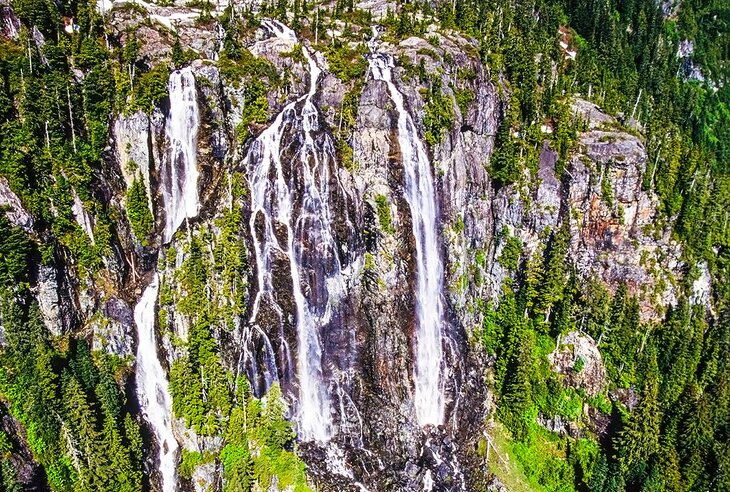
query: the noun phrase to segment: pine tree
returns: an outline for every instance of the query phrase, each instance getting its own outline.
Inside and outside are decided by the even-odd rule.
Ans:
[[[662,447],[659,457],[658,463],[656,467],[660,470],[663,478],[663,484],[665,492],[681,492],[686,490],[682,477],[679,460],[676,450],[673,445],[669,443],[665,443]]]
[[[86,340],[81,339],[76,342],[76,348],[75,353],[69,362],[69,366],[72,370],[76,378],[83,386],[85,392],[93,391],[99,379],[98,371],[91,357],[90,349]]]
[[[513,111],[505,110],[497,132],[495,143],[495,151],[490,160],[490,172],[492,180],[501,185],[507,185],[516,182],[521,178],[522,168],[518,155],[518,150],[513,137],[512,133],[518,122],[512,117]],[[509,105],[516,105],[514,98]]]
[[[535,311],[542,314],[547,314],[553,305],[562,299],[565,282],[566,272],[566,256],[569,236],[569,222],[565,221],[563,225],[553,236],[550,246],[546,254],[545,263],[543,269],[543,277],[535,303]]]
[[[182,67],[187,63],[187,59],[184,51],[181,44],[179,36],[175,34],[175,39],[172,47],[171,58],[173,66],[178,69]]]
[[[134,180],[127,194],[126,208],[132,230],[136,238],[144,244],[154,225],[154,220],[149,209],[147,191],[140,173]]]
[[[80,461],[79,477],[81,490],[93,490],[103,484],[103,479],[99,474],[103,474],[103,470],[99,469],[97,461],[102,457],[101,434],[97,429],[97,419],[92,407],[89,402],[82,386],[75,377],[66,373],[63,383],[63,400],[66,410],[66,416],[71,433],[67,440],[70,455],[79,457]]]
[[[645,462],[658,452],[660,431],[661,415],[658,403],[658,380],[655,370],[647,370],[647,376],[639,405],[629,417],[628,421],[617,437],[616,447],[619,452],[619,462],[624,473],[640,462]]]
[[[282,395],[280,386],[274,383],[267,394],[263,414],[263,424],[267,430],[267,444],[276,449],[283,449],[295,436],[290,422],[286,420],[286,404]]]
[[[235,445],[231,444],[227,444],[220,455],[223,463],[225,480],[223,488],[224,492],[250,492],[254,483],[254,476],[253,461],[247,443]]]
[[[0,462],[0,484],[2,492],[23,492],[24,490],[22,484],[18,481],[17,472],[11,461],[7,459],[2,459]]]
[[[716,490],[726,492],[730,491],[730,442],[716,441],[714,445],[714,453],[717,464],[717,468],[711,481],[716,488]]]
[[[520,342],[519,351],[513,359],[506,378],[503,392],[498,409],[500,418],[510,430],[515,438],[519,440],[525,437],[527,432],[526,421],[526,412],[532,403],[532,393],[530,379],[533,370],[532,365],[532,344],[526,334],[522,336]]]
[[[607,459],[604,453],[600,452],[593,466],[589,487],[592,492],[603,492],[608,477],[609,467]]]
[[[543,285],[545,273],[543,267],[542,247],[537,247],[528,260],[526,267],[523,291],[524,291],[525,314],[532,313],[540,315],[541,314],[538,310],[538,297],[541,286]]]
[[[496,315],[496,323],[501,339],[497,348],[496,377],[496,382],[497,388],[502,391],[509,364],[518,348],[523,321],[522,316],[517,313],[517,309],[515,295],[510,287],[504,285],[503,290],[503,296],[498,307]]]
[[[29,270],[30,256],[32,252],[32,245],[25,232],[18,227],[13,227],[5,216],[3,209],[0,206],[0,288],[9,287],[13,287],[29,281]]]
[[[576,323],[573,317],[574,303],[574,298],[578,298],[578,281],[574,272],[572,272],[568,281],[563,295],[557,302],[555,308],[555,312],[552,323],[551,334],[554,338],[561,334],[565,334],[572,330],[576,329]]]
[[[603,492],[626,492],[626,483],[623,475],[617,463],[611,463],[608,468],[608,472],[603,490]]]
[[[109,416],[116,421],[120,418],[122,402],[119,388],[108,365],[107,359],[104,359],[104,364],[99,372],[98,381],[95,392],[104,414]]]
[[[683,468],[683,474],[688,488],[701,488],[706,479],[705,472],[705,465],[708,461],[708,454],[713,439],[709,405],[706,397],[697,386],[693,385],[689,393],[690,403],[690,408],[684,418],[683,424],[680,429],[680,433],[678,441],[678,448]]]
[[[139,470],[141,470],[143,461],[143,442],[140,430],[139,425],[128,412],[124,418],[124,433],[130,459],[133,469],[140,473]]]
[[[141,490],[140,474],[134,469],[115,422],[109,415],[104,420],[103,434],[105,451],[103,460],[100,460],[97,466],[98,471],[97,473],[103,476],[103,480],[106,485],[104,489],[122,492],[136,492]]]

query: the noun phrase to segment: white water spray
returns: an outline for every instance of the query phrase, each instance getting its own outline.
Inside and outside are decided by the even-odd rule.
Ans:
[[[169,149],[166,162],[162,169],[162,187],[166,218],[163,242],[168,243],[184,220],[197,216],[199,210],[197,155],[197,139],[199,123],[199,113],[195,78],[190,66],[171,73],[168,85],[170,106],[166,127]]]
[[[444,382],[442,376],[443,357],[442,342],[443,304],[442,290],[443,280],[443,266],[439,248],[437,219],[438,211],[430,163],[423,143],[418,136],[416,127],[404,104],[403,95],[398,91],[392,76],[393,58],[389,55],[373,52],[369,57],[370,70],[374,78],[385,82],[398,115],[398,136],[405,176],[405,195],[412,215],[412,229],[416,242],[417,278],[417,322],[415,379],[415,405],[419,425],[438,425],[442,423],[444,411]]]
[[[137,328],[138,340],[136,359],[136,379],[137,393],[141,410],[152,429],[159,447],[159,466],[163,492],[174,492],[176,488],[176,467],[178,444],[172,431],[172,399],[169,393],[167,376],[158,359],[155,332],[155,308],[157,301],[159,286],[159,278],[155,272],[154,279],[144,292],[134,310],[134,317]]]
[[[289,265],[295,308],[295,319],[297,334],[297,375],[299,390],[296,412],[299,439],[306,441],[327,441],[333,434],[332,407],[322,367],[323,349],[319,330],[331,320],[338,293],[329,287],[341,285],[342,272],[331,227],[332,215],[329,207],[330,177],[329,162],[320,158],[320,154],[335,155],[331,140],[327,137],[317,146],[314,139],[319,126],[319,116],[312,100],[321,71],[308,48],[304,47],[303,53],[308,64],[310,79],[309,92],[284,108],[271,125],[252,144],[248,157],[251,204],[250,228],[254,241],[258,278],[258,288],[251,317],[254,324],[262,302],[270,303],[282,320],[285,314],[277,303],[273,283],[273,264],[276,257],[286,257]],[[296,36],[290,29],[276,21],[264,20],[261,25],[280,39],[296,42]],[[297,155],[287,155],[288,148],[282,148],[282,138],[293,130],[302,132],[304,139]],[[291,171],[286,173],[282,158],[283,154],[287,160],[286,166]]]

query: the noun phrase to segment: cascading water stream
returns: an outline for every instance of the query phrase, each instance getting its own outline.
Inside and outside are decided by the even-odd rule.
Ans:
[[[165,164],[162,169],[162,189],[166,215],[163,243],[168,243],[184,220],[197,216],[199,207],[197,156],[197,139],[199,123],[199,112],[195,79],[191,67],[186,67],[171,73],[168,85],[170,105],[166,128],[169,150]]]
[[[412,215],[412,229],[416,244],[417,276],[417,318],[415,380],[415,405],[419,425],[438,425],[442,423],[444,411],[443,353],[442,342],[443,304],[443,266],[439,247],[437,218],[438,210],[430,163],[423,143],[418,136],[416,127],[404,104],[404,98],[397,88],[392,76],[393,59],[390,55],[374,52],[374,42],[370,42],[372,52],[368,58],[373,77],[386,83],[389,95],[395,106],[398,116],[398,136],[405,176],[405,196]]]
[[[282,320],[285,316],[274,295],[273,272],[274,257],[284,255],[288,261],[295,307],[295,320],[297,335],[297,375],[299,390],[296,412],[299,439],[306,441],[326,441],[333,435],[332,407],[322,366],[323,350],[320,331],[331,319],[342,281],[342,272],[331,227],[332,215],[329,205],[330,172],[328,162],[320,160],[320,153],[335,155],[331,140],[326,137],[318,150],[315,141],[315,133],[319,128],[319,116],[313,100],[321,71],[308,48],[304,47],[303,52],[309,68],[310,86],[308,93],[287,105],[268,128],[253,143],[247,157],[250,172],[251,208],[250,228],[254,241],[258,278],[258,288],[250,320],[254,325],[262,302],[270,304]],[[280,39],[297,42],[293,31],[276,21],[264,20],[261,25]],[[281,147],[286,132],[301,133],[304,137],[296,156],[285,154],[291,149]],[[280,243],[279,238],[285,239],[285,244]]]
[[[176,488],[176,468],[178,444],[172,430],[172,400],[168,388],[167,376],[158,359],[155,332],[155,308],[157,301],[159,286],[159,279],[156,272],[152,282],[145,290],[134,310],[134,319],[137,327],[138,343],[136,358],[136,381],[137,393],[141,409],[154,434],[159,447],[159,466],[163,492],[174,492]]]

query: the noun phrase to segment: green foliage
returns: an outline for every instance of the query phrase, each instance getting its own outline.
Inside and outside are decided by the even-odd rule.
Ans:
[[[575,469],[576,478],[575,482],[579,489],[583,488],[585,489],[589,488],[592,482],[594,469],[600,450],[598,443],[592,439],[588,438],[581,438],[569,444],[568,459]]]
[[[353,50],[347,43],[335,42],[327,47],[324,53],[326,57],[330,71],[337,77],[344,82],[357,81],[364,77],[368,67],[368,63],[363,56],[368,50],[363,43]]]
[[[619,451],[619,462],[625,474],[641,463],[647,460],[659,451],[659,442],[661,418],[658,399],[658,381],[654,371],[648,373],[648,379],[645,385],[641,401],[638,407],[629,417],[617,437],[617,442],[615,446]]]
[[[481,312],[483,319],[480,335],[481,341],[489,354],[495,354],[499,346],[501,334],[501,327],[497,322],[497,314],[493,307],[485,302],[480,303]]]
[[[170,392],[173,398],[173,411],[175,415],[184,419],[187,425],[200,435],[214,435],[219,433],[224,423],[223,417],[230,412],[229,390],[225,372],[221,365],[215,341],[211,335],[208,316],[202,315],[195,321],[189,333],[187,353],[174,362],[170,370]]]
[[[121,411],[123,404],[120,389],[109,371],[111,366],[105,358],[94,361],[85,340],[74,342],[65,352],[58,352],[51,344],[36,305],[25,308],[6,298],[2,305],[3,318],[8,344],[2,355],[2,370],[0,374],[0,393],[11,403],[10,412],[26,429],[27,441],[35,459],[44,467],[51,487],[59,491],[82,490],[141,490],[141,459],[134,459],[132,437],[135,431],[130,428],[131,434],[124,429],[129,426],[129,414]],[[9,476],[3,471],[4,480]]]
[[[519,265],[519,262],[522,255],[522,243],[519,238],[511,235],[507,231],[506,235],[503,231],[501,240],[504,240],[504,246],[500,255],[497,260],[502,266],[511,271],[516,271]]]
[[[197,54],[192,49],[183,50],[179,38],[176,34],[174,44],[173,42],[171,57],[173,66],[178,69],[184,66],[196,58],[197,58]],[[204,3],[207,5],[207,2]]]
[[[151,233],[154,226],[154,220],[148,204],[148,194],[140,173],[134,180],[127,193],[126,205],[126,209],[132,230],[137,240],[144,244],[149,234]]]
[[[608,166],[606,166],[603,176],[601,180],[601,194],[603,201],[607,204],[609,208],[612,208],[614,204],[614,195],[611,183],[610,177],[608,174]]]
[[[574,148],[577,143],[578,139],[577,125],[571,112],[570,101],[561,101],[555,100],[551,112],[553,119],[554,126],[553,133],[553,144],[558,154],[558,161],[556,164],[556,176],[562,177],[570,151]]]
[[[219,316],[223,318],[227,326],[233,329],[233,320],[235,316],[241,316],[245,313],[246,299],[246,283],[247,273],[246,250],[244,242],[244,225],[241,207],[236,204],[223,213],[223,217],[216,223],[220,230],[213,254],[214,260],[214,270],[222,281],[222,292],[228,293]]]
[[[339,110],[338,125],[335,142],[336,146],[338,160],[344,168],[352,172],[356,169],[356,164],[354,161],[353,150],[351,145],[352,139],[352,130],[354,127],[358,109],[360,96],[365,80],[361,77],[357,77],[352,82],[352,88],[348,90],[343,99],[342,104]],[[347,63],[338,76],[342,78],[347,78],[360,68],[353,68],[352,62]]]
[[[516,124],[514,117],[514,111],[508,111],[503,114],[497,133],[495,141],[495,150],[490,160],[490,171],[492,179],[500,185],[505,185],[513,183],[519,180],[522,175],[522,167],[519,157],[519,149],[516,143],[513,135]]]
[[[376,210],[381,230],[385,233],[389,234],[393,234],[395,231],[392,220],[390,205],[387,197],[383,195],[375,195]]]
[[[468,109],[471,103],[474,99],[474,94],[472,90],[468,88],[462,89],[454,89],[454,95],[457,105],[460,110],[461,117],[465,119],[467,117]]]
[[[730,177],[730,119],[727,68],[729,10],[718,0],[686,0],[667,20],[654,0],[468,1],[395,5],[384,20],[390,40],[422,34],[431,21],[475,39],[487,74],[505,94],[491,162],[485,163],[497,187],[523,181],[526,169],[535,172],[537,151],[542,145],[541,123],[552,124],[551,146],[560,156],[555,170],[561,178],[581,126],[572,116],[569,105],[575,92],[590,98],[609,113],[622,112],[644,124],[648,161],[643,185],[661,199],[660,225],[669,225],[684,246],[686,264],[706,260],[714,279],[712,313],[680,300],[661,322],[642,323],[638,301],[625,286],[611,294],[599,281],[578,279],[565,265],[567,241],[563,228],[541,238],[543,245],[521,266],[522,248],[517,238],[508,237],[498,261],[516,277],[496,308],[485,301],[478,306],[485,318],[479,337],[494,356],[499,415],[517,439],[510,454],[522,462],[531,485],[545,489],[636,490],[722,490],[730,488],[727,436],[729,408],[730,287],[724,281],[730,274]],[[112,111],[151,110],[167,97],[168,66],[148,69],[140,58],[141,41],[129,32],[122,48],[108,50],[108,34],[94,4],[13,0],[12,7],[23,23],[17,40],[0,40],[0,173],[35,219],[32,237],[0,216],[0,297],[7,344],[0,355],[0,394],[25,430],[27,443],[54,490],[140,490],[143,445],[137,421],[128,413],[115,366],[72,335],[52,341],[28,292],[40,260],[47,265],[63,259],[67,269],[94,274],[111,253],[115,222],[121,215],[97,197]],[[174,291],[170,280],[159,302],[190,320],[190,335],[170,373],[176,411],[202,434],[226,436],[221,456],[226,491],[266,488],[276,474],[281,484],[306,488],[302,465],[291,451],[293,442],[276,386],[264,401],[253,399],[221,364],[214,334],[244,313],[247,268],[241,207],[235,203],[215,225],[216,231],[191,240]],[[588,399],[551,373],[545,358],[554,346],[551,336],[580,329],[598,340],[611,387],[639,393],[639,405],[629,412],[616,403],[616,423],[599,446],[588,431],[586,439],[559,438],[536,426],[537,414],[582,420],[582,402],[607,414],[613,407],[604,394]],[[329,38],[326,29],[333,18],[345,21],[345,39],[357,39],[347,23],[368,27],[372,18],[346,0],[340,0],[307,23],[308,3],[283,0],[262,6],[265,14],[292,19],[294,27],[317,32],[332,72],[348,85],[334,134],[339,159],[353,170],[352,134],[365,72],[364,48]],[[253,13],[229,10],[220,18],[226,33],[218,66],[227,83],[243,89],[240,140],[244,141],[268,119],[268,93],[291,78],[243,48],[258,23]],[[426,81],[425,140],[435,146],[455,124],[454,102],[464,116],[474,99],[471,90],[451,86],[453,99],[426,67],[402,64],[406,75]],[[153,227],[146,191],[138,178],[130,189],[127,211],[134,234],[142,241]],[[687,63],[676,58],[678,40],[693,40],[692,62],[708,79],[707,83],[685,80]],[[75,195],[94,220],[94,243],[79,226],[71,211]],[[4,490],[19,489],[10,460],[1,458],[0,476]],[[567,61],[557,42],[561,26],[579,55]],[[75,18],[80,31],[70,37],[59,31],[61,14]],[[393,228],[386,200],[375,200],[382,229]],[[187,63],[190,56],[176,40],[172,56],[175,67]],[[608,178],[601,181],[601,192],[609,206],[615,199]],[[186,456],[182,474],[188,476],[200,457]],[[45,37],[40,49],[29,34],[34,25]],[[17,435],[0,439],[0,450],[9,452]],[[234,197],[246,193],[240,182],[231,183]],[[292,52],[292,61],[303,62],[301,44]],[[374,271],[374,257],[368,253],[365,270]],[[206,17],[210,2],[198,2]],[[433,47],[442,44],[438,36],[429,37]],[[218,282],[223,293],[210,290]]]
[[[149,113],[163,100],[168,96],[168,89],[167,85],[169,76],[169,70],[163,65],[157,65],[149,71],[137,76],[135,81],[132,101],[127,109],[130,111],[141,110]]]
[[[185,449],[183,449],[181,461],[178,467],[178,472],[181,477],[190,480],[196,468],[210,461],[212,459],[206,456],[202,453]]]
[[[225,367],[221,358],[221,331],[234,328],[234,320],[244,314],[246,302],[247,253],[244,241],[247,230],[240,202],[246,195],[240,175],[232,174],[230,185],[233,201],[215,222],[215,235],[204,229],[190,235],[186,244],[177,243],[178,250],[171,247],[162,261],[166,264],[160,295],[160,307],[175,306],[174,316],[184,317],[188,330],[186,340],[177,339],[176,345],[179,355],[172,364],[168,375],[173,414],[199,435],[222,439],[221,452],[195,453],[184,451],[178,470],[181,477],[190,480],[198,466],[215,462],[219,470],[222,464],[223,491],[242,491],[267,490],[275,481],[282,487],[292,486],[294,490],[308,491],[304,465],[293,450],[295,436],[292,425],[286,418],[287,410],[279,385],[273,385],[263,399],[254,398],[246,378],[236,375]]]
[[[308,63],[302,46],[300,43],[296,43],[292,48],[292,50],[288,52],[282,53],[282,56],[289,58],[291,58],[293,62],[301,64]]]
[[[0,290],[11,287],[26,284],[29,280],[29,266],[32,254],[35,248],[25,232],[18,227],[12,226],[0,208]]]
[[[275,68],[271,63],[263,58],[255,56],[248,50],[231,41],[220,57],[218,64],[219,69],[226,82],[236,88],[243,88],[243,100],[235,102],[242,108],[242,120],[238,137],[240,141],[244,141],[250,134],[250,125],[265,123],[268,118],[268,103],[267,92],[280,84],[280,77]]]
[[[431,83],[431,88],[426,97],[426,104],[424,108],[424,112],[423,123],[425,128],[424,139],[432,146],[441,142],[446,133],[452,129],[455,119],[452,99],[443,93],[439,80]]]

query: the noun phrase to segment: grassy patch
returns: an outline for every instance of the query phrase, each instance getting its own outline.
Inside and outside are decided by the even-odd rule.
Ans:
[[[501,423],[495,423],[490,432],[494,454],[490,453],[489,470],[497,476],[510,491],[539,491],[562,492],[574,491],[574,468],[567,458],[566,442],[535,424],[531,426],[527,439],[519,442],[513,440],[508,431]]]
[[[513,442],[508,432],[501,423],[495,422],[490,431],[491,443],[491,449],[489,455],[488,469],[492,473],[501,481],[510,492],[530,492],[539,491],[542,489],[531,485],[520,462],[516,458],[512,448]]]

